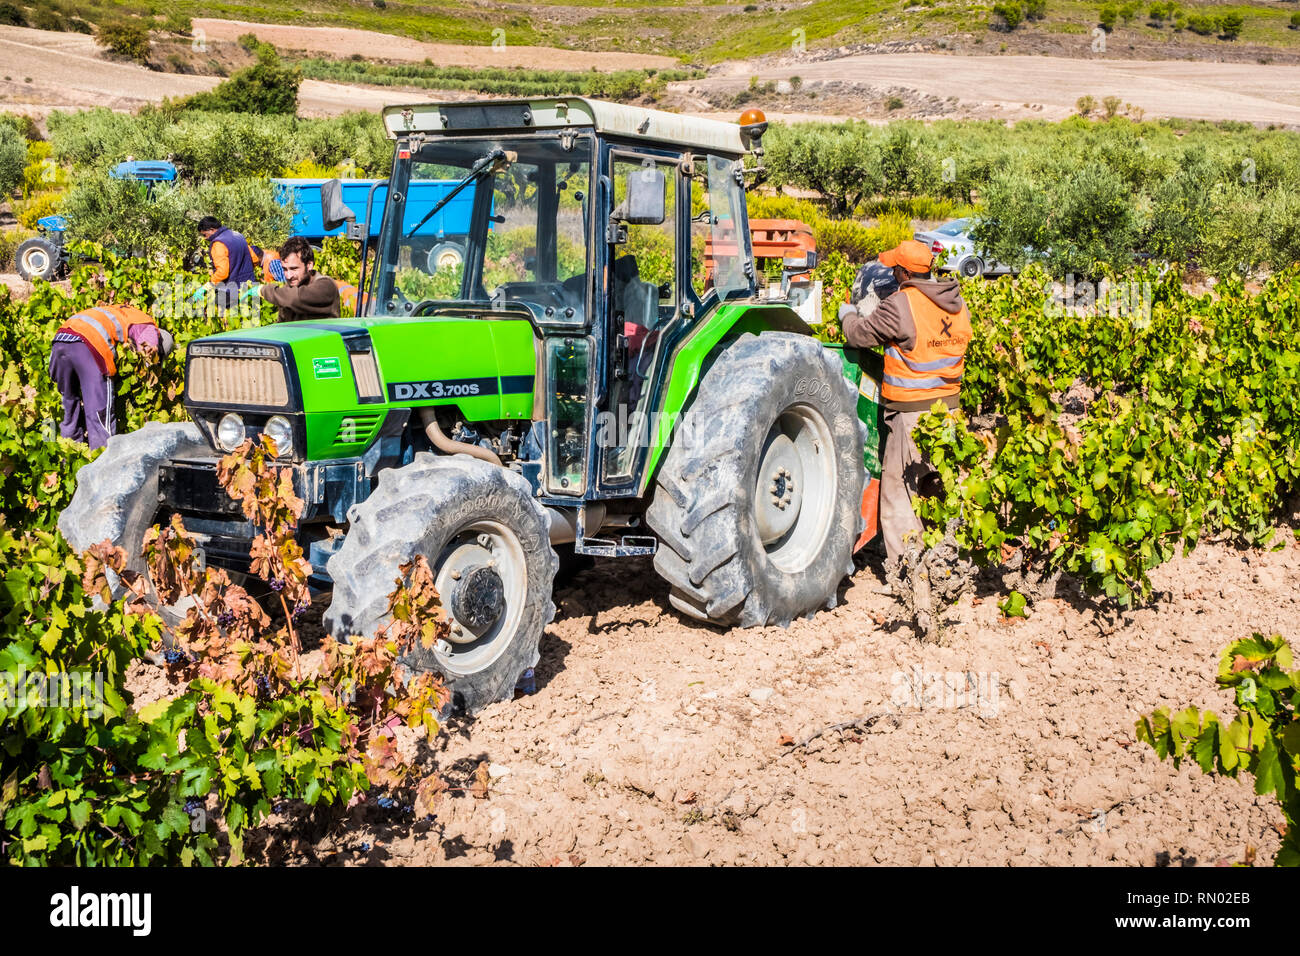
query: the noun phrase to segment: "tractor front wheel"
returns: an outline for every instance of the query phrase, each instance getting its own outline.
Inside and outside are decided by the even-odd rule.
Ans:
[[[853,570],[852,549],[863,525],[860,508],[865,479],[863,452],[866,430],[856,413],[856,389],[843,375],[839,356],[808,336],[785,333],[741,336],[720,354],[699,385],[697,396],[662,467],[647,521],[663,542],[654,557],[656,570],[671,584],[671,604],[687,615],[725,625],[758,626],[774,623],[786,626],[794,619],[836,605],[839,583]]]
[[[158,513],[159,466],[174,458],[210,454],[209,446],[194,423],[149,423],[134,432],[110,437],[102,454],[77,472],[77,488],[68,507],[60,515],[57,526],[74,551],[82,552],[106,540],[127,552],[126,569],[148,576],[142,552],[143,539]],[[146,595],[167,623],[174,626],[184,619],[191,599],[186,598],[174,605],[161,605],[151,582]],[[107,572],[113,598],[120,598],[127,590],[111,570]]]
[[[421,453],[408,465],[381,472],[378,485],[370,497],[350,510],[347,538],[326,566],[333,583],[333,595],[324,620],[327,631],[342,641],[354,635],[370,637],[389,622],[388,596],[395,588],[401,566],[421,554],[427,559],[450,624],[448,635],[431,649],[417,647],[403,662],[409,669],[434,671],[444,676],[455,708],[471,714],[491,703],[510,698],[522,673],[538,662],[540,637],[555,613],[551,591],[559,560],[549,541],[549,519],[522,475],[466,455],[443,456]]]

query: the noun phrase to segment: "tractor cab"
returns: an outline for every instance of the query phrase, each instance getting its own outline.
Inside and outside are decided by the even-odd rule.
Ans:
[[[651,432],[673,353],[720,305],[756,296],[758,285],[745,207],[745,158],[756,153],[766,125],[760,113],[751,110],[744,126],[580,98],[391,107],[383,117],[396,146],[390,178],[371,192],[364,209],[337,207],[334,217],[364,220],[349,233],[361,238],[376,231],[363,224],[380,221],[374,264],[364,276],[360,315],[372,317],[472,316],[489,320],[526,319],[534,329],[539,362],[534,438],[544,454],[524,467],[546,497],[597,499],[640,496],[645,486],[655,437]],[[464,256],[441,261],[427,254],[424,223],[443,212],[437,204],[414,217],[406,200],[431,181],[441,185],[445,202],[461,205]]]

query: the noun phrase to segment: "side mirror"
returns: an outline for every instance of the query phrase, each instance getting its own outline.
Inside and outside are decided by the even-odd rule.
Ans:
[[[637,225],[661,225],[666,219],[666,180],[664,170],[646,165],[628,175],[626,196],[623,203],[616,208],[612,218],[625,223]]]
[[[337,179],[332,179],[321,184],[321,206],[323,227],[327,231],[331,231],[341,226],[346,222],[355,222],[355,213],[343,202],[341,181]]]
[[[817,251],[808,249],[802,257],[785,257],[783,260],[783,267],[788,271],[792,270],[809,271],[816,268],[818,260]]]

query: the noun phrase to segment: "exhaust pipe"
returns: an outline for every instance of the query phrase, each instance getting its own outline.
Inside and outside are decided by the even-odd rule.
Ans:
[[[465,454],[501,467],[503,462],[495,453],[478,445],[452,440],[442,431],[437,422],[434,408],[427,406],[419,409],[420,419],[424,426],[425,434],[436,448],[448,454]]]

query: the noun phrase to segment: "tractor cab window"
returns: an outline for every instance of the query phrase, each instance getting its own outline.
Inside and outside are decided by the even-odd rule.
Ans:
[[[376,280],[373,309],[382,314],[428,314],[441,305],[475,304],[495,308],[527,308],[542,323],[581,324],[586,320],[589,298],[592,137],[571,134],[566,136],[468,137],[433,141],[404,158],[400,149],[393,173],[393,199],[386,210],[381,245],[382,265]]]
[[[747,235],[744,189],[735,176],[740,162],[724,157],[711,155],[697,158],[691,186],[692,210],[691,246],[692,282],[695,293],[703,302],[715,293],[719,299],[744,298],[752,294],[751,276],[753,269],[747,243],[737,240]]]

